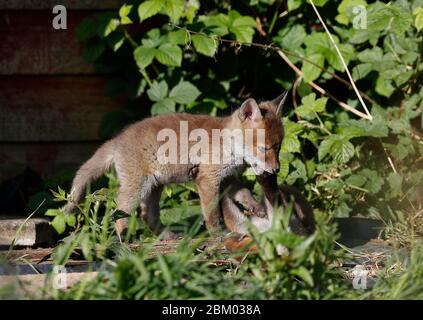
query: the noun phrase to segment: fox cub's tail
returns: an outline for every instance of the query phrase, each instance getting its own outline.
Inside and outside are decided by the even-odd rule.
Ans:
[[[90,159],[81,166],[77,172],[73,181],[70,195],[70,199],[67,204],[65,210],[66,213],[70,213],[75,209],[76,205],[81,199],[85,191],[86,185],[98,178],[102,175],[109,169],[113,162],[113,158],[114,140],[110,140],[101,146]]]

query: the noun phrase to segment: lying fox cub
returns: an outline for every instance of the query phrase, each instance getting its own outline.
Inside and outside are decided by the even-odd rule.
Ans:
[[[221,216],[218,197],[223,179],[235,176],[250,165],[257,174],[265,172],[274,173],[279,170],[278,156],[282,140],[283,130],[280,114],[286,95],[285,93],[275,99],[258,104],[253,98],[248,99],[229,116],[225,117],[176,113],[147,118],[130,126],[114,138],[103,144],[87,162],[83,164],[77,172],[72,184],[70,200],[66,207],[66,213],[74,210],[77,202],[81,200],[87,184],[102,175],[114,164],[120,185],[117,200],[118,209],[128,214],[132,213],[137,207],[141,206],[141,214],[153,230],[159,231],[159,201],[164,186],[173,183],[182,183],[194,180],[199,194],[202,211],[207,229],[213,231],[219,228],[219,220]],[[234,150],[229,150],[230,155],[242,161],[223,162],[219,151],[223,148],[223,153],[234,146],[229,146],[221,135],[218,140],[219,154],[215,162],[215,152],[209,152],[193,160],[190,148],[194,148],[200,138],[205,134],[206,150],[213,150],[214,134],[225,130],[232,132],[236,129],[242,141],[236,143]],[[180,147],[176,149],[174,162],[166,160],[160,152],[165,140],[163,137],[168,137],[168,144],[173,136],[179,143]],[[258,131],[264,132],[264,139],[258,139]],[[247,132],[253,132],[253,139],[247,139]],[[118,223],[117,230],[122,232]]]
[[[295,187],[284,185],[277,186],[276,175],[269,175],[263,174],[257,178],[262,187],[264,194],[263,203],[257,202],[250,190],[237,183],[233,184],[226,195],[222,198],[221,203],[224,221],[226,226],[232,233],[227,236],[225,240],[225,245],[229,251],[235,251],[245,246],[251,242],[251,238],[248,235],[248,230],[247,221],[254,225],[260,232],[264,232],[270,229],[274,213],[273,209],[276,204],[286,208],[290,202],[293,201],[293,211],[290,220],[289,227],[292,232],[301,235],[309,235],[313,233],[315,229],[315,222],[312,208],[306,199]]]

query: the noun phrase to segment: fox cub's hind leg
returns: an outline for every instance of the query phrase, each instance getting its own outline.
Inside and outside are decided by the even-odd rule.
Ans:
[[[162,226],[160,222],[160,206],[159,204],[161,195],[163,188],[162,184],[158,186],[153,187],[149,195],[145,199],[141,200],[141,215],[142,219],[146,222],[150,229],[155,233],[162,231]]]
[[[120,166],[116,165],[116,169],[120,185],[117,200],[117,209],[129,215],[135,210],[136,210],[141,202],[146,200],[151,193],[152,189],[152,184],[148,177],[143,176],[131,175],[124,171]],[[128,224],[128,218],[122,218],[116,221],[116,230],[119,236],[126,231]]]
[[[129,215],[135,210],[138,205],[139,200],[138,193],[139,195],[139,190],[136,184],[133,184],[125,182],[120,184],[119,191],[117,201],[117,209],[123,212],[128,215]],[[120,237],[127,231],[129,218],[127,217],[116,220],[116,231],[119,237]]]

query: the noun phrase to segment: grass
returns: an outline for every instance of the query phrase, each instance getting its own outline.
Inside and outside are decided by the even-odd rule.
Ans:
[[[47,281],[43,291],[49,293],[49,298],[58,299],[383,299],[423,298],[423,246],[420,239],[423,233],[422,211],[393,214],[393,218],[385,222],[385,227],[381,235],[392,248],[393,255],[382,253],[357,253],[337,244],[338,234],[331,216],[317,211],[317,232],[308,238],[293,234],[287,230],[288,215],[276,220],[271,230],[263,234],[251,229],[254,242],[258,249],[257,253],[244,253],[230,254],[217,251],[203,250],[202,245],[207,235],[202,227],[202,221],[199,209],[189,198],[190,189],[183,186],[175,190],[179,197],[185,197],[184,205],[171,210],[176,194],[169,194],[163,198],[163,222],[174,231],[184,232],[185,236],[174,252],[166,255],[152,255],[153,246],[158,240],[145,225],[132,216],[131,221],[132,227],[124,243],[120,242],[114,231],[113,222],[117,217],[113,199],[115,193],[112,180],[110,187],[90,194],[81,206],[81,211],[75,218],[77,223],[55,249],[52,257],[56,265],[64,265],[75,250],[79,250],[87,261],[96,261],[99,265],[99,273],[93,280],[85,280],[65,291],[53,289],[51,281]],[[375,281],[373,288],[358,290],[353,288],[351,272],[345,268],[345,261],[351,258],[353,253],[367,259],[366,269]],[[0,297],[26,297],[13,292],[12,288],[0,289]],[[231,262],[222,265],[214,264],[213,260]],[[135,250],[127,244],[139,244]],[[64,197],[58,192],[56,198]]]

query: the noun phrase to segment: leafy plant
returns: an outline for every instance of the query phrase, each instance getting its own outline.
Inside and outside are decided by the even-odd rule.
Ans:
[[[284,111],[285,134],[280,155],[279,182],[298,186],[328,226],[332,218],[358,215],[383,219],[391,229],[403,230],[398,223],[398,216],[411,217],[420,212],[423,175],[421,118],[423,106],[423,86],[422,37],[423,1],[312,0],[328,28],[328,32],[322,27],[309,0],[264,0],[207,2],[158,0],[138,1],[129,1],[115,12],[106,12],[85,20],[79,25],[76,35],[84,44],[84,55],[101,73],[112,74],[104,92],[112,96],[124,96],[129,101],[121,111],[105,118],[103,137],[109,137],[128,123],[146,116],[167,112],[200,112],[215,115],[227,114],[249,95],[259,99],[270,99],[285,89],[292,89],[291,101]],[[339,254],[333,251],[334,230],[321,226],[318,233],[309,239],[300,239],[276,226],[278,231],[256,237],[261,253],[236,273],[243,276],[227,277],[220,272],[203,272],[201,279],[195,270],[204,271],[204,266],[188,264],[193,252],[159,259],[145,260],[145,253],[120,260],[115,273],[104,273],[83,295],[87,297],[151,298],[156,297],[218,297],[331,298],[348,296],[343,283],[332,267]],[[104,226],[98,209],[104,206],[109,214],[112,210],[115,186],[108,187],[106,198],[98,199],[101,193],[89,196],[76,217],[67,217],[59,210],[47,212],[54,216],[53,225],[62,233],[68,225],[90,236],[89,240],[82,240],[85,236],[70,238],[68,245],[96,242],[101,234],[104,243],[113,229]],[[198,205],[195,192],[188,184],[165,188],[161,203],[168,224],[190,216],[189,208]],[[410,268],[403,276],[398,290],[402,292],[410,280],[420,284],[410,273],[419,274],[415,257]],[[240,293],[241,279],[250,273],[255,275],[244,294]],[[352,91],[348,75],[336,48],[338,48],[358,89]],[[290,249],[289,260],[277,255],[278,244]],[[369,296],[378,298],[386,288],[394,288],[394,282],[389,282]],[[94,249],[86,249],[86,254],[93,256]],[[401,245],[408,246],[411,241],[401,240]],[[251,183],[256,182],[249,176],[244,176]],[[262,274],[263,266],[271,272]],[[157,278],[153,277],[155,270],[160,273]],[[254,191],[261,190],[256,183]]]

